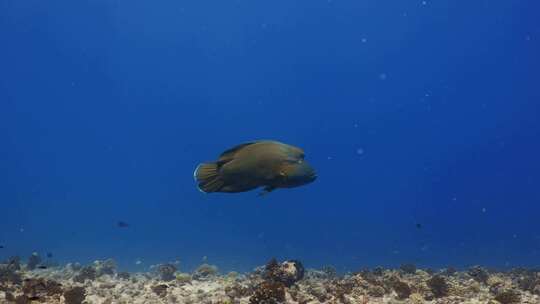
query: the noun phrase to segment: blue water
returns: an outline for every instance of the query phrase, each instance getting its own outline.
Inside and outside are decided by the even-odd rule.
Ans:
[[[54,254],[55,261],[88,263],[96,259],[115,258],[124,270],[145,270],[152,264],[178,260],[186,271],[205,260],[225,270],[247,271],[273,257],[300,259],[308,268],[332,264],[342,272],[380,265],[391,267],[408,262],[427,267],[483,265],[494,267],[538,266],[540,258],[540,5],[535,1],[370,0],[232,1],[26,1],[0,0],[0,246],[0,259],[17,254],[26,257],[34,251]],[[252,139],[274,139],[302,147],[320,177],[312,185],[276,191],[258,198],[257,191],[237,194],[201,194],[191,176],[198,162],[213,160],[225,149]],[[117,221],[129,222],[129,228],[117,228]]]

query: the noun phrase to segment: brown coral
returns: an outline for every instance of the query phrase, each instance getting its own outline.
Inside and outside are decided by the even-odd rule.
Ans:
[[[409,297],[412,292],[412,291],[409,285],[403,281],[402,281],[397,278],[395,278],[391,280],[391,284],[392,288],[397,294],[398,299],[405,299]]]
[[[79,283],[83,283],[87,280],[95,280],[97,276],[97,273],[94,267],[90,266],[86,266],[81,269],[78,275],[76,275],[73,279],[74,281]]]
[[[469,276],[470,276],[477,281],[481,283],[486,283],[489,277],[489,273],[483,268],[479,266],[472,266],[468,271]]]
[[[161,280],[166,281],[171,281],[175,279],[175,275],[174,275],[177,270],[177,268],[172,264],[161,264],[163,265],[159,265],[158,270]]]
[[[40,278],[38,279],[25,279],[22,290],[24,294],[30,298],[43,298],[49,296],[60,295],[62,292],[62,285],[56,282],[51,280],[47,280]]]
[[[283,283],[274,281],[265,281],[258,285],[255,290],[254,294],[250,297],[249,302],[251,304],[275,304],[282,303],[285,299],[285,287]]]
[[[191,277],[195,280],[203,280],[216,276],[218,272],[218,268],[216,266],[207,264],[201,264],[195,271]]]
[[[518,291],[511,289],[507,289],[509,290],[504,290],[500,292],[496,295],[495,300],[496,300],[502,304],[509,304],[520,303],[521,299],[521,295]]]
[[[301,262],[297,260],[293,260],[285,261],[282,263],[278,263],[276,259],[274,258],[269,261],[265,267],[265,271],[264,276],[267,280],[280,282],[289,287],[304,277],[305,270]]]
[[[436,298],[444,297],[448,295],[449,290],[449,286],[445,278],[441,276],[437,275],[427,281],[427,284]]]
[[[64,292],[65,303],[68,304],[82,304],[86,297],[86,292],[84,287],[74,287],[70,289],[69,289]]]
[[[165,284],[161,284],[153,286],[151,288],[154,293],[161,297],[165,297],[167,295],[167,291],[169,286]]]

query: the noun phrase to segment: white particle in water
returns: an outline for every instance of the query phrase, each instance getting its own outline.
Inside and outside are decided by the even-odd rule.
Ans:
[[[364,154],[364,150],[362,148],[358,148],[356,151],[357,154],[359,155],[363,155]]]
[[[482,212],[484,213],[488,210],[486,208],[482,208]]]
[[[330,156],[327,157],[328,160],[332,160],[332,157]]]
[[[387,74],[383,73],[382,72],[379,76],[379,79],[382,80],[386,80],[387,78]]]
[[[367,38],[362,38],[361,41],[362,43],[366,43],[367,42]]]

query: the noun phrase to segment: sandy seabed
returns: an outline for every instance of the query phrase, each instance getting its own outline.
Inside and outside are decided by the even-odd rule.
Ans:
[[[456,270],[451,268],[438,270],[418,269],[412,264],[403,265],[398,269],[377,268],[339,276],[331,266],[318,270],[304,268],[300,262],[295,260],[279,262],[275,260],[248,273],[220,273],[215,266],[204,264],[191,273],[180,272],[174,264],[157,265],[152,271],[144,273],[117,272],[114,260],[97,261],[90,265],[83,266],[77,263],[60,266],[45,266],[31,259],[24,265],[16,257],[0,264],[0,303],[7,303],[128,304],[181,303],[225,304],[263,304],[286,303],[311,304],[322,303],[397,304],[402,303],[419,304],[423,303],[450,304],[464,303],[473,304],[508,304],[513,303],[540,304],[540,270],[530,269],[515,269],[503,272],[487,270],[478,266],[462,270]]]

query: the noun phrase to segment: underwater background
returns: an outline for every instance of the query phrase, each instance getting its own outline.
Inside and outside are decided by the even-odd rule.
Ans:
[[[248,271],[272,258],[301,260],[307,267],[336,266],[339,271],[413,263],[426,267],[466,267],[477,264],[493,267],[539,266],[540,254],[540,4],[535,1],[366,0],[236,1],[0,1],[0,258],[50,252],[58,263],[114,258],[124,270],[146,270],[152,264],[180,260],[180,269],[192,269],[206,259],[224,270]],[[256,191],[237,194],[203,194],[197,190],[192,174],[198,163],[215,159],[223,150],[252,139],[274,139],[301,147],[320,177],[305,187],[276,191],[259,198]],[[120,220],[130,227],[117,227]]]

